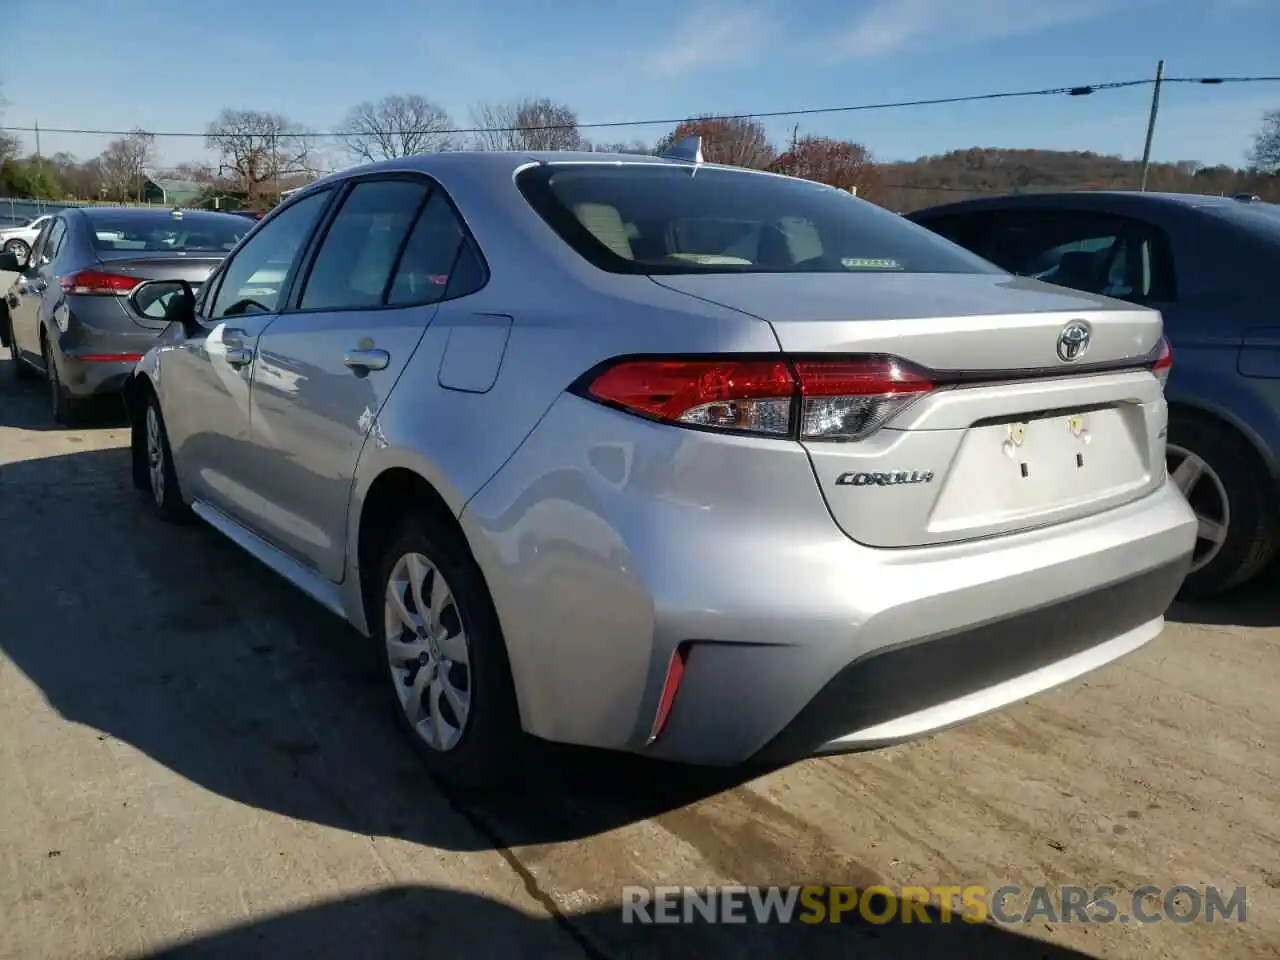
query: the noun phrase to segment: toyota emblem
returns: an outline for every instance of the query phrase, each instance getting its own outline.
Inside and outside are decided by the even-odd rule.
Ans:
[[[1060,359],[1065,362],[1072,362],[1077,360],[1085,354],[1091,341],[1091,330],[1088,324],[1082,321],[1073,321],[1066,326],[1059,335],[1057,343],[1057,353]]]

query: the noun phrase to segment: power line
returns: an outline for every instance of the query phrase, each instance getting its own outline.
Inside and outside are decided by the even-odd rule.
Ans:
[[[710,114],[652,119],[502,127],[468,127],[422,130],[362,130],[356,133],[337,131],[320,132],[304,131],[289,134],[290,137],[313,139],[348,139],[355,136],[432,134],[445,135],[526,132],[563,129],[609,129],[649,126],[671,126],[705,117],[723,120],[757,120],[824,115],[955,104],[1006,99],[1058,96],[1082,96],[1104,91],[1150,86],[1155,80],[1145,78],[1073,86],[884,102],[828,107],[819,107],[731,114]],[[143,131],[156,138],[219,138],[206,131],[155,131],[40,127],[39,132],[81,135],[122,136]],[[1165,77],[1162,82],[1210,85],[1280,82],[1280,76],[1240,76],[1236,77]],[[0,126],[0,132],[34,133],[37,126]]]

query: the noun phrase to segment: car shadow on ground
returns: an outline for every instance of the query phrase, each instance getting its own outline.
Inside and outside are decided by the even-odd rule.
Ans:
[[[614,907],[567,917],[539,918],[469,893],[419,886],[397,886],[358,896],[322,903],[179,943],[145,955],[148,960],[234,957],[240,960],[288,956],[374,960],[499,956],[506,957],[660,958],[851,957],[863,960],[905,960],[932,955],[957,960],[1089,960],[1087,954],[1047,944],[991,924],[941,923],[938,911],[930,911],[929,923],[874,924],[846,914],[840,923],[707,923],[648,925],[624,923],[621,908]],[[676,902],[674,916],[684,916],[684,903]]]
[[[680,808],[735,787],[761,771],[692,768],[603,752],[538,744],[532,752],[537,771],[517,789],[459,796],[435,785],[395,725],[376,650],[368,640],[198,521],[179,528],[161,523],[131,484],[127,449],[86,450],[0,465],[0,631],[0,648],[64,717],[131,745],[176,773],[220,795],[258,808],[363,834],[399,837],[447,849],[484,849],[579,839]],[[6,405],[14,391],[0,391],[0,421],[14,422]],[[850,882],[835,874],[814,881]]]
[[[1197,603],[1175,603],[1166,614],[1167,621],[1178,623],[1259,628],[1280,626],[1280,563],[1273,563],[1270,568],[1251,582],[1215,600]]]

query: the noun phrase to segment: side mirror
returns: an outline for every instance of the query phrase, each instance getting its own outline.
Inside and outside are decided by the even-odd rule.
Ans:
[[[26,258],[20,259],[16,253],[8,251],[0,252],[0,272],[21,272],[26,267]]]
[[[151,319],[180,323],[187,336],[192,336],[200,330],[195,314],[195,294],[190,284],[184,280],[153,280],[141,283],[129,294],[128,301],[130,306],[140,314]]]

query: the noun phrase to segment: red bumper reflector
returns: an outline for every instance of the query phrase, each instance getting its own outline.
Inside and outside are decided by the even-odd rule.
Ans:
[[[81,355],[73,359],[87,362],[129,362],[136,363],[142,358],[142,354],[97,354]]]
[[[647,743],[651,744],[660,736],[667,722],[684,674],[688,653],[688,643],[680,643],[673,652],[668,668],[660,699]]]

